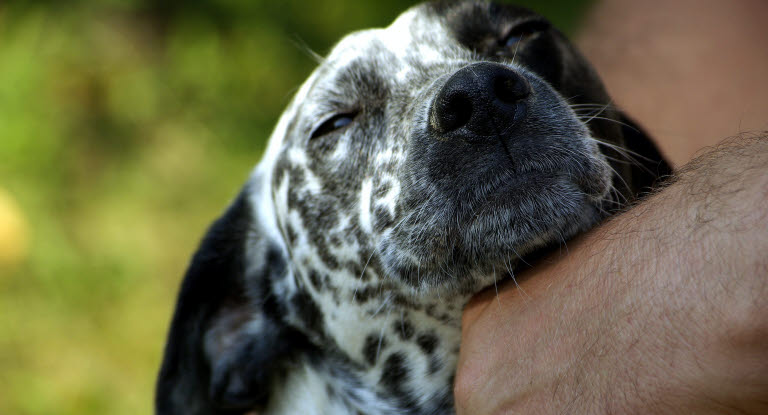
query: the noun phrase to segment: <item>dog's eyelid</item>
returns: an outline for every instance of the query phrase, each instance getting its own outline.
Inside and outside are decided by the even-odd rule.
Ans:
[[[499,40],[500,47],[509,47],[538,33],[545,31],[550,28],[550,23],[545,20],[536,19],[534,20],[529,20],[518,23],[511,27]]]
[[[351,124],[357,116],[359,111],[354,111],[342,112],[336,113],[326,118],[315,128],[313,130],[310,136],[310,140],[344,128]]]

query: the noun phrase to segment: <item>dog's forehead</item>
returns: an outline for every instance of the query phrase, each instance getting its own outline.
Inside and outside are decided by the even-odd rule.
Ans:
[[[344,38],[337,46],[328,58],[332,61],[338,59],[343,61],[345,57],[359,56],[361,53],[360,46],[382,47],[399,59],[419,57],[423,59],[444,59],[444,56],[435,56],[436,49],[442,46],[448,46],[452,44],[451,35],[436,15],[432,13],[427,13],[423,7],[410,9],[402,14],[388,27],[381,29],[372,29],[354,33]]]
[[[437,62],[443,63],[461,49],[453,39],[452,34],[443,24],[440,18],[422,5],[410,9],[403,13],[387,28],[364,30],[347,35],[336,45],[327,58],[325,64],[337,71],[342,71],[348,66],[362,59],[377,60],[377,64],[383,65],[385,70],[413,68],[414,64],[429,65]]]

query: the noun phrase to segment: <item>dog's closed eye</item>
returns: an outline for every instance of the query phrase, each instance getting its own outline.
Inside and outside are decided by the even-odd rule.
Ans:
[[[535,20],[530,21],[524,22],[515,26],[501,38],[499,44],[504,47],[516,47],[519,42],[526,40],[538,33],[547,30],[550,24],[545,21]]]
[[[310,137],[312,139],[318,138],[334,131],[342,129],[352,123],[357,115],[357,112],[350,112],[346,113],[342,113],[336,114],[323,121],[319,126],[315,128]]]

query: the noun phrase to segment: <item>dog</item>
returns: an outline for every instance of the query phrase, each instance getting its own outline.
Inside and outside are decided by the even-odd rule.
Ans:
[[[524,8],[478,1],[428,3],[409,9],[387,28],[355,32],[339,42],[299,90],[279,120],[263,158],[235,200],[209,230],[191,261],[180,290],[155,391],[157,414],[453,414],[452,384],[459,347],[461,311],[471,295],[514,273],[525,257],[550,248],[592,227],[630,202],[671,170],[649,138],[613,105],[594,70],[564,37],[542,17]]]

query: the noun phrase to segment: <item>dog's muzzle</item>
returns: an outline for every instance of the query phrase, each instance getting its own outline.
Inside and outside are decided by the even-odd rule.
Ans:
[[[525,117],[527,102],[531,94],[531,86],[525,78],[511,69],[501,64],[484,62],[466,66],[453,74],[438,92],[430,112],[430,124],[438,138],[444,140],[460,140],[469,143],[502,137],[512,129],[514,124]]]

